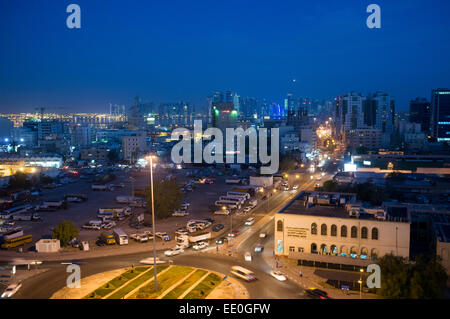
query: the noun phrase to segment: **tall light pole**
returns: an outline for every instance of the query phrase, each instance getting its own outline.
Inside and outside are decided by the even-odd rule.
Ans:
[[[360,272],[360,280],[358,282],[360,285],[360,299],[362,299],[362,288],[363,280],[362,275],[364,271],[361,267]]]
[[[154,276],[155,288],[155,292],[157,292],[157,276],[156,255],[156,235],[155,224],[154,203],[154,199],[153,178],[153,156],[149,156],[150,162],[150,175],[151,193],[151,197],[152,217],[152,222],[153,242],[153,248],[154,268]]]

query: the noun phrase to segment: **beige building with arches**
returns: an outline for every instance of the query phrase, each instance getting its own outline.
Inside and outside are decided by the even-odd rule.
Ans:
[[[407,210],[378,207],[367,207],[363,203],[357,202],[355,194],[312,192],[305,191],[301,193],[287,206],[275,216],[275,255],[302,260],[335,264],[362,266],[368,264],[373,260],[388,254],[409,258],[410,246],[410,218]]]

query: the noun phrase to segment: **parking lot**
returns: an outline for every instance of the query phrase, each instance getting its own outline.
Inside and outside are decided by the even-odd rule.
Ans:
[[[127,205],[116,203],[116,197],[122,195],[131,195],[133,189],[140,189],[148,187],[150,181],[148,171],[119,171],[114,173],[116,177],[112,184],[123,184],[123,188],[118,186],[111,191],[93,191],[91,187],[93,182],[80,178],[75,182],[51,189],[42,189],[42,195],[34,205],[44,201],[63,199],[65,194],[86,194],[88,199],[86,202],[75,203],[69,202],[67,208],[49,212],[39,212],[42,221],[15,221],[15,226],[21,227],[25,234],[31,234],[34,241],[44,238],[51,238],[53,227],[65,220],[71,220],[80,230],[79,241],[89,241],[91,248],[102,232],[112,233],[112,229],[99,231],[83,229],[83,225],[92,220],[96,220],[99,208],[119,208]],[[167,232],[173,240],[175,230],[185,226],[189,220],[211,218],[215,220],[214,224],[224,224],[225,228],[220,233],[228,232],[231,221],[231,216],[215,215],[211,213],[221,207],[213,207],[214,203],[220,196],[233,189],[236,185],[225,185],[226,176],[214,176],[214,184],[206,184],[192,183],[194,190],[186,192],[183,202],[190,203],[189,215],[182,217],[172,217],[162,220],[156,219],[156,232]],[[194,179],[191,175],[195,174],[196,169],[184,169],[175,171],[178,184],[183,185]],[[136,229],[130,226],[130,218],[120,221],[116,221],[116,227],[122,228],[127,234],[140,233],[146,230],[152,230],[147,227]],[[133,213],[145,212],[145,208],[133,208]],[[233,222],[237,222],[245,216],[233,217]],[[159,178],[162,172],[156,169],[155,178]],[[33,245],[23,246],[24,250],[32,249]],[[129,244],[138,244],[131,240]]]

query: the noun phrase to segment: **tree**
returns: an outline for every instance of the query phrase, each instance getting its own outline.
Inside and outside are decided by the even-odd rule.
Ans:
[[[378,291],[379,294],[390,299],[402,299],[406,298],[415,299],[430,299],[443,298],[446,290],[446,282],[448,277],[439,257],[433,256],[418,256],[414,262],[408,263],[406,259],[387,254],[378,261],[381,269],[381,287]]]
[[[66,246],[69,241],[78,236],[79,232],[79,228],[74,225],[72,221],[62,221],[59,225],[54,228],[53,233],[53,237],[54,239],[58,239],[62,242],[61,243],[62,246]]]
[[[294,157],[290,155],[284,155],[286,156],[282,156],[280,160],[280,171],[288,171],[296,169],[298,165],[298,160]]]
[[[17,172],[9,178],[9,188],[12,189],[28,189],[32,187],[32,183],[28,178],[27,174],[24,173],[19,171],[20,172]]]
[[[324,182],[322,187],[324,191],[329,192],[336,192],[337,188],[338,190],[338,185],[337,181],[333,180],[329,180]]]
[[[181,191],[179,186],[176,181],[163,179],[164,180],[154,180],[154,194],[155,202],[154,200],[155,215],[160,218],[166,218],[170,216],[174,210],[181,208],[181,201],[183,197],[183,193]],[[151,199],[150,190],[147,190],[147,210],[151,213]]]

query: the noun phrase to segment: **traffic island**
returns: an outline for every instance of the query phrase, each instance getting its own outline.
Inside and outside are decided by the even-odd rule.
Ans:
[[[207,299],[241,299],[248,298],[248,293],[244,286],[236,280],[222,274],[204,269],[200,269],[193,267],[173,265],[159,265],[157,268],[157,280],[158,290],[154,292],[154,272],[153,267],[140,267],[121,269],[98,274],[85,278],[81,280],[81,288],[70,288],[66,287],[55,293],[50,299]]]

